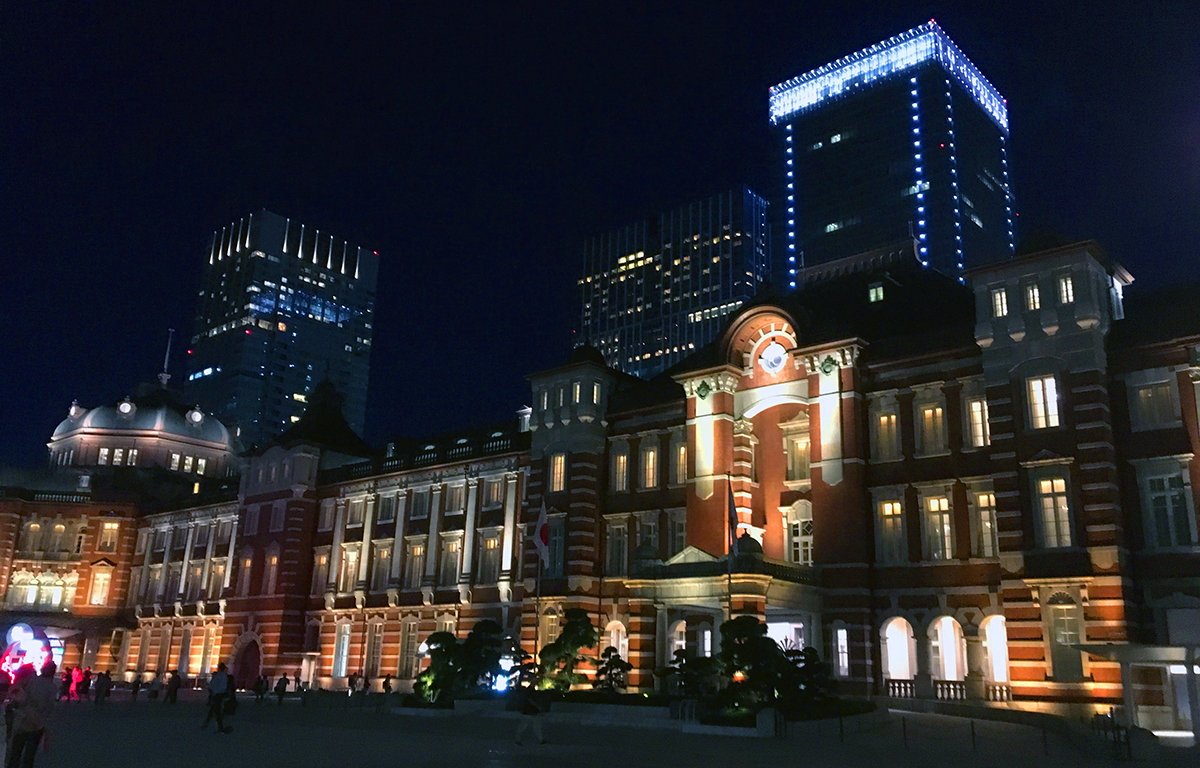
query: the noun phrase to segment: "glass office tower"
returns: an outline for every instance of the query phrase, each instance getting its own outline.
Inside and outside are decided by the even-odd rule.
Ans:
[[[322,379],[328,376],[343,395],[346,420],[361,434],[364,424],[372,337],[378,254],[264,209],[214,232],[207,259],[187,360],[186,397],[216,415],[235,432],[244,446],[262,444],[297,420],[305,409],[308,396]]]
[[[584,244],[583,276],[579,279],[582,341],[598,348],[610,366],[648,379],[712,340],[723,326],[725,317],[749,300],[770,277],[767,200],[747,187],[740,187],[679,206],[592,238]]]
[[[1013,201],[1007,162],[1008,115],[1005,101],[933,20],[916,28],[770,88],[769,117],[779,134],[784,169],[779,221],[782,238],[775,280],[792,288],[803,279],[803,268],[910,240],[923,264],[961,279],[966,269],[1011,257],[1014,248]]]

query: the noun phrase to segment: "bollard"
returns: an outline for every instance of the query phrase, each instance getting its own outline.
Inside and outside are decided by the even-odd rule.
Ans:
[[[975,723],[973,719],[970,722],[971,744],[973,752],[977,751],[976,732]]]
[[[907,721],[906,717],[902,717],[902,732],[903,744],[906,749],[908,747],[907,726]]]

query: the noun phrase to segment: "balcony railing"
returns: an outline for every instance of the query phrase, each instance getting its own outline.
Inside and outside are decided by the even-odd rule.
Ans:
[[[961,701],[966,700],[966,683],[963,681],[941,680],[934,680],[934,690],[936,699],[943,701]]]
[[[894,698],[904,698],[908,699],[915,698],[915,681],[902,679],[898,680],[887,679],[886,684],[887,696]]]
[[[1012,700],[1011,686],[1009,683],[991,682],[985,683],[985,693],[987,701],[1000,702],[1008,702]]]

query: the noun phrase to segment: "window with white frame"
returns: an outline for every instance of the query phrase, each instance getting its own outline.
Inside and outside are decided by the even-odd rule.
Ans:
[[[927,455],[945,452],[946,448],[946,433],[944,407],[939,403],[920,403],[917,407],[919,445],[920,453]]]
[[[893,410],[876,413],[873,426],[875,430],[874,451],[874,458],[881,461],[892,460],[900,458],[901,454],[897,413]]]
[[[1053,374],[1028,378],[1026,384],[1029,412],[1029,424],[1032,429],[1054,428],[1060,426],[1058,391],[1057,380]]]
[[[811,504],[800,502],[793,506],[789,514],[787,534],[788,542],[788,557],[791,562],[802,565],[812,565],[813,559],[814,528]]]
[[[249,536],[257,535],[259,516],[259,506],[250,506],[246,508],[245,519],[243,525],[244,533]]]
[[[786,470],[786,480],[790,482],[798,482],[810,480],[810,441],[809,436],[807,432],[801,434],[792,434],[785,436],[785,446],[787,463]]]
[[[549,492],[561,492],[565,490],[566,480],[566,454],[561,452],[552,454],[549,461]]]
[[[678,442],[673,447],[673,482],[676,484],[681,484],[687,481],[688,475],[688,455],[687,444],[684,442]]]
[[[457,583],[460,564],[462,542],[461,538],[456,537],[452,538],[444,538],[441,545],[441,552],[439,576],[439,584],[443,586],[451,586]]]
[[[848,630],[844,627],[835,628],[834,638],[835,674],[839,677],[848,677],[850,669],[849,660]]]
[[[407,679],[415,677],[418,667],[419,654],[418,623],[416,619],[406,619],[402,625],[398,678]]]
[[[206,599],[215,600],[219,598],[224,587],[224,581],[226,568],[225,559],[218,561],[214,561],[209,570],[209,581],[206,587]]]
[[[371,566],[371,589],[378,592],[387,588],[390,570],[390,545],[385,543],[375,545]]]
[[[347,623],[342,623],[337,625],[335,637],[334,653],[332,667],[332,677],[347,677],[350,643],[351,624]]]
[[[1059,276],[1057,281],[1059,304],[1070,304],[1074,302],[1074,289],[1072,276],[1068,274],[1064,274]]]
[[[1143,490],[1144,515],[1147,531],[1147,540],[1152,547],[1167,547],[1190,546],[1196,544],[1195,514],[1190,498],[1190,490],[1182,470],[1177,466],[1171,470],[1161,465],[1154,465],[1139,468]]]
[[[181,459],[181,454],[177,452],[170,453],[169,466],[170,470],[175,471],[179,471]]]
[[[253,557],[252,553],[248,551],[243,556],[241,560],[239,569],[237,591],[238,595],[244,597],[249,595],[253,565]]]
[[[406,556],[404,586],[409,589],[416,589],[421,586],[425,567],[426,547],[424,543],[414,542],[409,544]]]
[[[284,529],[286,513],[286,503],[278,503],[272,507],[269,532],[279,532]]]
[[[623,492],[628,491],[628,454],[623,449],[613,453],[612,464],[611,485],[613,492]]]
[[[484,508],[493,508],[501,506],[503,502],[504,487],[505,481],[501,478],[496,478],[483,481],[483,504]]]
[[[269,550],[266,555],[264,572],[262,586],[262,594],[269,595],[275,594],[276,590],[279,562],[279,555],[277,551],[273,550]]]
[[[205,474],[206,466],[207,462],[206,458],[200,457],[196,459],[196,466],[195,464],[196,473],[201,475]]]
[[[332,529],[334,521],[334,505],[331,500],[329,503],[322,503],[319,514],[318,527],[318,531],[327,531]]]
[[[676,509],[669,512],[670,538],[670,554],[674,555],[683,550],[687,544],[686,509]]]
[[[1174,399],[1171,384],[1166,380],[1153,382],[1131,384],[1132,416],[1132,425],[1135,430],[1156,428],[1178,424],[1181,418]]]
[[[941,561],[953,559],[953,529],[952,514],[949,499],[946,495],[931,495],[924,497],[926,538],[926,554],[928,559]]]
[[[115,521],[106,521],[101,524],[100,536],[97,547],[97,551],[102,552],[115,552],[118,532],[119,528],[119,523]]]
[[[907,545],[905,539],[902,502],[898,499],[885,499],[878,502],[879,530],[880,547],[879,554],[879,561],[887,563],[900,563],[907,560]]]
[[[360,553],[358,544],[343,546],[340,559],[337,583],[337,588],[340,593],[348,593],[353,592],[356,586]]]
[[[366,658],[364,668],[364,674],[369,680],[379,675],[381,668],[384,626],[382,622],[371,622],[367,627],[366,650]]]
[[[1036,500],[1039,517],[1042,546],[1047,548],[1068,547],[1072,545],[1069,500],[1066,479],[1061,475],[1048,475],[1036,479]]]
[[[606,570],[608,575],[615,576],[622,576],[626,574],[628,558],[628,529],[626,523],[610,523],[607,528],[607,547]]]
[[[319,595],[324,594],[327,588],[329,563],[329,554],[326,552],[318,552],[314,557],[313,576],[311,590],[311,595]]]
[[[998,557],[998,536],[995,494],[989,490],[980,490],[973,493],[974,507],[973,506],[975,528],[973,540],[972,554],[981,557]]]
[[[1040,292],[1038,284],[1033,282],[1025,283],[1024,289],[1025,303],[1025,309],[1031,311],[1041,309],[1040,296]]]
[[[194,457],[190,455],[185,455],[183,459],[182,471],[185,473],[189,473],[192,472],[194,460]]]
[[[365,519],[365,499],[356,499],[348,502],[347,506],[346,523],[346,527],[361,527]]]
[[[992,314],[993,318],[1001,318],[1008,316],[1008,310],[1007,293],[1005,288],[995,288],[991,290],[991,298]]]
[[[646,489],[652,489],[658,487],[658,447],[653,445],[642,447],[640,454],[641,458],[640,467],[640,476],[641,488]]]
[[[477,576],[477,583],[484,584],[493,584],[499,580],[501,541],[499,534],[483,536],[480,541]]]
[[[968,421],[968,438],[970,447],[976,448],[987,447],[990,443],[990,434],[988,404],[985,397],[971,397],[966,400],[966,409]]]
[[[124,466],[125,452],[124,448],[114,448],[112,455],[112,466]]]
[[[648,545],[657,551],[659,542],[658,535],[659,525],[657,513],[639,514],[637,519],[638,527],[638,546]]]
[[[110,587],[112,579],[112,573],[110,569],[104,568],[100,568],[93,571],[91,585],[89,592],[88,604],[94,606],[103,606],[107,604]]]
[[[599,404],[601,395],[601,385],[599,381],[594,381],[592,385],[592,404]]]
[[[575,380],[572,384],[572,404],[579,404],[581,396],[581,383]]]
[[[393,493],[379,497],[377,519],[381,523],[391,522],[395,520],[396,501],[396,497]]]
[[[102,466],[105,466],[109,464],[110,456],[110,449],[107,447],[100,447],[98,453],[98,458],[97,463]]]
[[[460,483],[447,486],[446,497],[445,510],[447,514],[459,514],[463,512],[465,508],[465,484]]]
[[[423,519],[429,517],[430,503],[430,493],[429,489],[421,489],[413,492],[412,501],[411,519]]]

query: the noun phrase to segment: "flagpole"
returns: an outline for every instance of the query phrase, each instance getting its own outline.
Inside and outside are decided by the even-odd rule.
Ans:
[[[539,553],[537,560],[536,591],[535,604],[536,617],[535,620],[535,636],[534,659],[540,671],[540,634],[541,612],[540,608],[541,592],[541,587],[543,564],[542,558]]]

